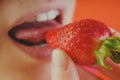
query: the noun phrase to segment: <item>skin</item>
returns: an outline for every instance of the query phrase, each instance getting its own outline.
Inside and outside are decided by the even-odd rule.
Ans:
[[[0,43],[0,78],[2,80],[50,80],[51,78],[51,61],[46,61],[42,60],[38,61],[38,60],[32,58],[32,57],[25,55],[25,53],[14,44],[13,43],[9,37],[8,35],[8,31],[15,26],[18,21],[25,16],[30,13],[32,13],[38,10],[40,11],[45,8],[51,6],[56,4],[54,3],[59,3],[65,5],[65,9],[63,17],[63,24],[66,24],[72,21],[73,11],[74,13],[75,0],[2,0],[0,2],[1,7],[0,8]],[[69,1],[69,4],[67,4],[68,2]],[[47,74],[47,78],[46,76]]]
[[[27,14],[33,12],[39,8],[39,10],[47,6],[49,7],[50,6],[56,2],[58,2],[66,5],[65,13],[63,19],[63,25],[71,22],[72,17],[74,10],[75,0],[1,0],[0,3],[0,45],[0,80],[89,80],[90,78],[93,80],[99,80],[99,78],[87,71],[82,67],[75,64],[74,63],[66,54],[66,53],[59,49],[54,50],[52,56],[52,61],[47,61],[41,60],[39,61],[28,56],[20,49],[16,47],[16,46],[11,40],[8,35],[8,31],[13,27],[16,25],[17,21],[18,21]],[[108,71],[104,69],[97,65],[92,66],[92,67],[97,68],[103,71],[103,73],[109,76],[110,76],[112,75],[112,77],[112,78],[119,79],[119,75],[120,71],[118,72],[116,71],[120,70],[119,67],[119,65],[111,63],[112,62],[108,61],[109,62],[113,65],[114,71]],[[117,76],[111,74],[113,74],[113,72],[117,74]],[[69,5],[68,3],[69,1]]]

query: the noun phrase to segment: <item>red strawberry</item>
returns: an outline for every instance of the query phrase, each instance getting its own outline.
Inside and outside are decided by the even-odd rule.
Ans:
[[[108,46],[118,45],[119,44],[114,44],[113,41],[109,41],[111,40],[118,41],[120,45],[120,41],[116,38],[114,37],[110,37],[111,35],[111,33],[109,29],[106,25],[101,22],[95,20],[87,19],[86,20],[82,20],[77,22],[66,25],[64,27],[54,30],[48,32],[46,36],[46,40],[51,47],[56,48],[60,48],[66,52],[74,61],[75,63],[83,65],[87,65],[94,64],[96,62],[96,58],[98,63],[107,68],[111,68],[106,64],[104,63],[104,59],[107,57],[109,57],[115,61],[116,55],[112,56],[111,50],[112,51],[116,51],[116,48],[114,49]],[[116,52],[120,52],[120,50]]]

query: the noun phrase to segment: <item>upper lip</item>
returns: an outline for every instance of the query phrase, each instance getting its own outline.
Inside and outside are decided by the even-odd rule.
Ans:
[[[38,15],[38,14],[46,12],[52,10],[59,10],[59,12],[62,18],[63,18],[63,16],[65,9],[65,5],[61,4],[53,4],[55,5],[44,7],[43,9],[39,9],[39,8],[34,10],[27,13],[16,21],[14,25],[14,26],[19,25],[23,23],[32,17]],[[61,23],[62,25],[62,22]]]

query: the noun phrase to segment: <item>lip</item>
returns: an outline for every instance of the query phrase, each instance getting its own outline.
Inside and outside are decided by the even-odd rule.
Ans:
[[[27,46],[20,43],[11,38],[10,38],[12,41],[14,45],[15,43],[15,47],[16,46],[20,49],[25,52],[26,56],[28,56],[38,60],[50,60],[51,58],[52,50],[54,50],[50,47],[49,46],[48,44],[44,44],[31,46]],[[58,4],[48,7],[50,8],[46,7],[44,9],[40,10],[39,9],[31,12],[30,14],[30,12],[23,17],[22,17],[16,22],[15,26],[18,25],[22,24],[23,23],[32,17],[37,15],[38,14],[49,11],[49,10],[53,10],[56,9],[60,11],[61,18],[64,18],[63,17],[63,16],[65,8],[62,6],[61,8],[61,4],[57,5]],[[62,25],[62,21],[64,20],[61,19],[61,24],[59,25]],[[57,7],[54,6],[58,5],[57,6]]]
[[[56,2],[54,3],[49,6],[47,6],[42,9],[38,8],[34,9],[27,13],[19,19],[16,21],[14,25],[18,25],[21,24],[26,21],[30,19],[30,18],[39,14],[42,13],[52,10],[59,10],[59,14],[60,12],[62,19],[63,17],[64,11],[66,10],[66,6],[62,3]],[[61,24],[63,24],[62,21]]]

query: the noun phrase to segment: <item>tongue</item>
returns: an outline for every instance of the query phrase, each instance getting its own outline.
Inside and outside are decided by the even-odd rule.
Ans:
[[[30,44],[37,44],[42,42],[40,41],[43,41],[47,32],[52,29],[53,29],[57,28],[61,25],[55,21],[51,20],[51,21],[42,22],[38,22],[24,23],[14,28],[10,31],[10,35],[15,39],[21,42],[27,43]]]

